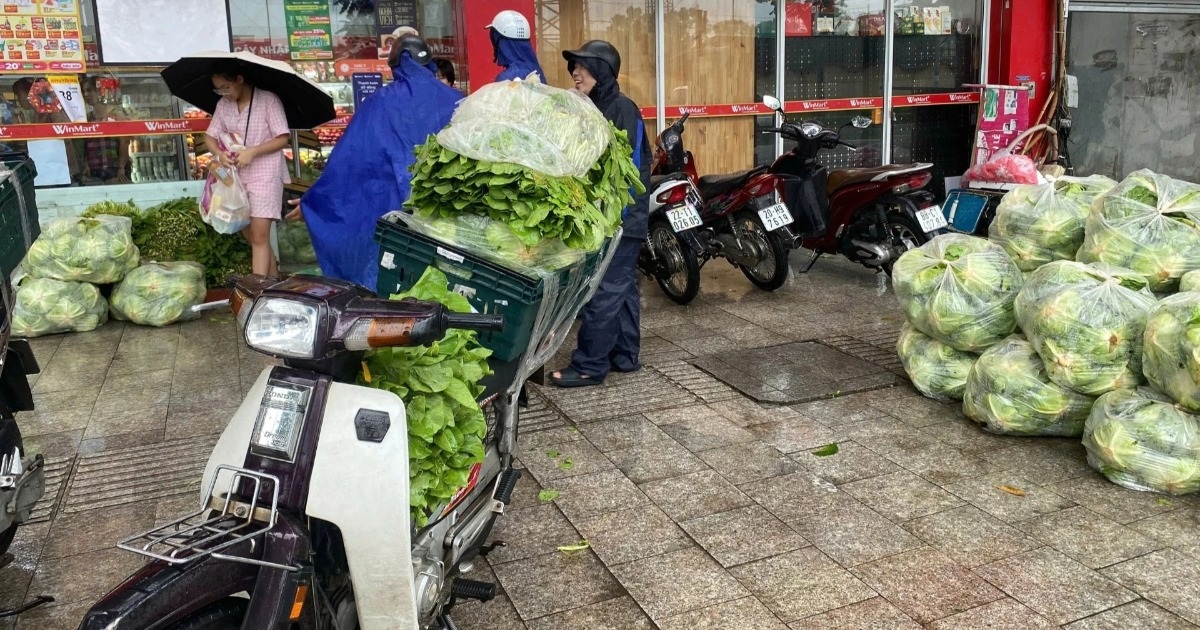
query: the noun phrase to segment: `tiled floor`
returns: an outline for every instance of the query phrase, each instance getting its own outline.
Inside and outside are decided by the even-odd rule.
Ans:
[[[496,580],[503,594],[487,605],[461,604],[454,617],[463,630],[812,630],[865,628],[1158,629],[1192,628],[1200,621],[1200,500],[1140,494],[1114,486],[1088,468],[1077,440],[992,437],[965,420],[956,408],[920,398],[906,385],[880,388],[896,363],[887,356],[900,322],[894,297],[879,276],[840,261],[826,260],[773,295],[751,290],[740,274],[716,263],[705,271],[702,296],[688,308],[666,304],[654,286],[645,284],[644,371],[614,377],[602,388],[539,391],[518,455],[527,472],[493,536],[508,542],[477,569],[476,579]],[[207,449],[268,360],[239,346],[231,317],[217,316],[157,331],[112,322],[94,333],[36,340],[35,351],[44,369],[35,383],[38,411],[19,418],[29,448],[45,453],[55,470],[46,520],[23,529],[14,548],[16,562],[0,571],[0,606],[45,593],[58,600],[0,628],[51,630],[74,628],[88,605],[141,563],[113,546],[118,538],[162,521],[191,502]],[[812,384],[843,393],[811,401]],[[556,549],[586,539],[591,549],[567,554]],[[551,502],[537,499],[542,488],[558,492]],[[821,448],[834,442],[838,453],[818,456]],[[736,380],[731,387],[710,376],[710,372]]]

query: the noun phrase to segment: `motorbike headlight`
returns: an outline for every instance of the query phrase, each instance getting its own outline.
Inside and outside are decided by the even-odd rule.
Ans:
[[[245,327],[244,338],[251,348],[269,354],[298,359],[313,358],[315,354],[315,344],[318,322],[318,311],[317,306],[295,300],[280,298],[260,298],[254,303]]]
[[[823,130],[819,125],[812,123],[803,123],[800,128],[803,135],[808,138],[814,138]]]

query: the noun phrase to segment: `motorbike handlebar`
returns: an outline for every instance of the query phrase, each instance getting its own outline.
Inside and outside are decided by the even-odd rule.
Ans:
[[[845,141],[840,139],[837,140],[837,144],[845,146],[852,150],[857,151],[858,147]]]
[[[446,316],[446,324],[448,328],[453,328],[478,331],[494,331],[498,332],[504,330],[504,315],[473,314],[465,313],[450,313],[448,312]]]
[[[784,129],[776,127],[772,127],[774,128],[769,128],[762,131],[762,133],[766,134],[767,133],[783,133]]]

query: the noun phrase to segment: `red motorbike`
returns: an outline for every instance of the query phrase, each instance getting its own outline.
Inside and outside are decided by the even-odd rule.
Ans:
[[[820,150],[843,146],[858,150],[840,137],[845,127],[867,128],[872,121],[858,116],[836,131],[812,122],[796,123],[786,122],[780,127],[767,130],[795,143],[795,147],[776,160],[770,167],[739,174],[742,180],[737,186],[749,194],[760,194],[765,188],[776,192],[794,217],[789,226],[794,237],[790,246],[811,250],[811,257],[801,272],[810,270],[821,254],[840,254],[865,266],[889,273],[896,259],[907,250],[919,246],[947,228],[947,223],[935,196],[925,188],[932,179],[931,163],[885,165],[872,168],[829,170],[817,161]],[[782,114],[781,104],[775,97],[764,97],[764,104]]]
[[[679,304],[688,304],[698,293],[701,267],[712,259],[723,258],[740,269],[753,284],[771,292],[783,286],[789,273],[788,257],[790,244],[796,239],[789,227],[793,220],[786,206],[777,202],[769,181],[755,186],[742,186],[747,175],[763,171],[758,169],[732,175],[698,177],[692,155],[683,148],[682,135],[687,114],[660,133],[657,141],[652,166],[649,233],[639,261],[640,270],[656,281],[667,296]]]

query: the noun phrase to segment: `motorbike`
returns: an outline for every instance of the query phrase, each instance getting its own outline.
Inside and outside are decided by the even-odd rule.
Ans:
[[[791,216],[787,206],[776,202],[770,185],[740,186],[751,176],[762,171],[758,168],[730,175],[698,176],[692,154],[683,146],[682,135],[689,115],[685,114],[660,134],[656,142],[651,172],[649,230],[639,261],[639,269],[656,281],[668,298],[679,304],[689,304],[698,294],[701,268],[711,260],[723,258],[736,267],[756,286],[772,292],[783,286],[789,274],[789,244],[794,238],[790,231]]]
[[[39,373],[40,369],[27,340],[11,338],[11,318],[16,295],[6,274],[0,284],[0,570],[14,559],[8,552],[20,525],[30,520],[33,507],[45,492],[45,463],[42,455],[30,456],[25,451],[22,437],[16,418],[17,413],[35,410],[28,376]],[[42,596],[13,609],[0,609],[0,618],[12,617],[54,599]]]
[[[794,123],[786,122],[765,132],[779,134],[796,145],[764,170],[744,174],[740,187],[759,190],[768,185],[774,189],[795,218],[789,225],[795,237],[790,243],[791,247],[810,249],[811,257],[801,272],[810,270],[821,254],[840,254],[867,267],[888,273],[901,254],[946,231],[947,223],[935,196],[925,188],[932,179],[932,164],[924,163],[886,165],[872,168],[830,170],[818,161],[820,151],[844,146],[857,151],[855,146],[843,140],[841,134],[847,127],[866,128],[872,123],[867,117],[856,117],[836,131],[812,122]],[[768,95],[762,102],[779,114],[783,113],[780,101]]]
[[[512,496],[521,472],[514,467],[519,392],[536,359],[555,352],[567,335],[548,333],[533,350],[513,361],[493,363],[480,400],[487,422],[484,459],[471,469],[465,486],[418,527],[410,516],[410,462],[405,403],[395,392],[356,385],[366,350],[434,344],[451,328],[497,332],[505,326],[503,315],[451,312],[437,302],[381,299],[364,287],[325,277],[297,275],[285,279],[245,276],[235,279],[230,299],[200,308],[231,308],[245,342],[253,350],[283,360],[283,365],[265,368],[217,442],[202,476],[199,510],[117,544],[152,560],[93,606],[80,625],[80,630],[288,630],[454,630],[451,611],[458,601],[493,599],[496,585],[467,578],[479,559],[503,542],[485,543]],[[591,278],[581,282],[579,306],[560,317],[567,327],[598,284],[612,252]]]

